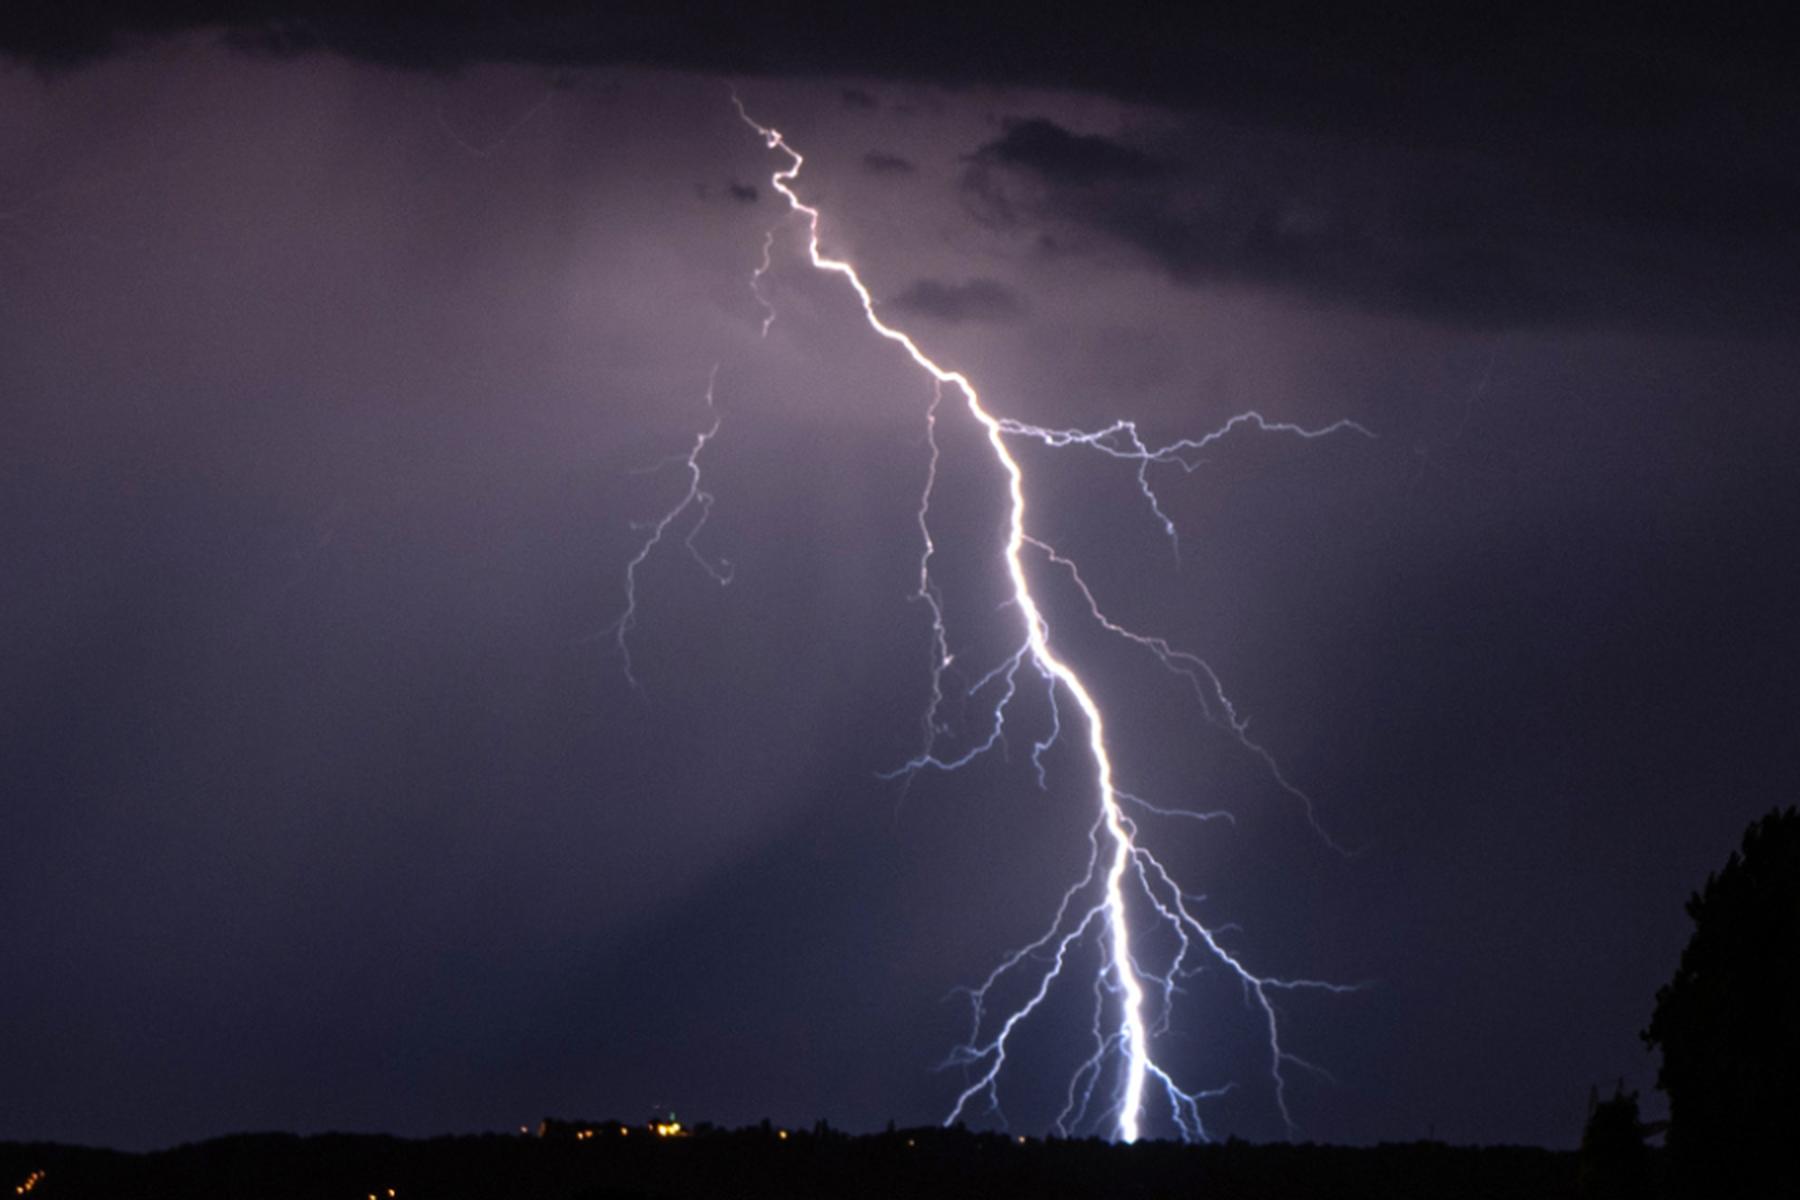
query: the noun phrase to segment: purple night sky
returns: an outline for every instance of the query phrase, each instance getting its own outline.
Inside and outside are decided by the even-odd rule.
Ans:
[[[1007,745],[959,774],[880,779],[917,751],[929,684],[929,616],[915,600],[929,382],[866,328],[842,283],[815,273],[769,174],[783,164],[732,111],[731,92],[808,156],[798,189],[824,210],[827,249],[857,262],[888,319],[973,379],[999,414],[1058,428],[1132,418],[1157,442],[1208,432],[1242,409],[1309,427],[1352,418],[1377,438],[1227,437],[1191,472],[1151,469],[1181,539],[1176,556],[1125,463],[1020,442],[1035,519],[1119,621],[1202,656],[1348,856],[1152,661],[1050,612],[1107,707],[1125,785],[1168,806],[1231,810],[1235,824],[1140,817],[1146,836],[1258,971],[1367,983],[1356,995],[1282,997],[1284,1037],[1330,1075],[1294,1074],[1289,1103],[1306,1140],[1575,1143],[1590,1085],[1650,1088],[1656,1065],[1636,1038],[1689,930],[1681,906],[1757,814],[1800,798],[1800,487],[1800,192],[1793,83],[1755,31],[1557,27],[1319,30],[1278,20],[1031,30],[1015,45],[977,8],[940,56],[911,8],[805,35],[814,5],[689,24],[652,6],[464,5],[455,23],[381,22],[323,0],[259,4],[256,23],[127,19],[98,4],[0,23],[0,1137],[150,1147],[245,1129],[507,1130],[549,1114],[878,1125],[941,1120],[965,1079],[940,1063],[966,1032],[963,987],[1040,930],[1081,867],[1092,809],[1070,744],[1040,791],[1029,755],[1049,709],[1027,696]],[[933,524],[962,685],[1017,648],[996,561],[1002,486],[971,423],[947,414]],[[1281,1138],[1251,1014],[1211,977],[1180,1008],[1163,1051],[1194,1086],[1241,1085],[1204,1111],[1217,1135]],[[694,547],[735,572],[720,588],[674,542],[640,569],[630,686],[611,634],[641,528],[682,494],[678,456],[704,426],[712,367],[720,428],[702,460],[714,508]],[[1021,1042],[1005,1115],[1041,1133],[1062,1103],[1063,1057],[1085,1034],[1079,995]],[[770,332],[749,283],[773,229]],[[950,705],[965,744],[980,712]]]

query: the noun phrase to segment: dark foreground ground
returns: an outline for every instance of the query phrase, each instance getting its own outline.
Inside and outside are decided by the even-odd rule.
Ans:
[[[1043,1141],[930,1129],[854,1137],[830,1131],[781,1131],[764,1127],[661,1138],[642,1126],[550,1124],[546,1136],[465,1136],[415,1140],[365,1135],[242,1134],[145,1154],[49,1144],[0,1143],[0,1197],[13,1198],[23,1187],[33,1200],[173,1200],[196,1197],[332,1200],[721,1200],[738,1197],[845,1198],[1107,1198],[1195,1197],[1210,1200],[1293,1200],[1300,1197],[1554,1200],[1578,1195],[1576,1154],[1521,1147],[1465,1148],[1426,1143],[1359,1148],[1240,1144],[1193,1146],[1158,1143],[1121,1147],[1086,1141]]]

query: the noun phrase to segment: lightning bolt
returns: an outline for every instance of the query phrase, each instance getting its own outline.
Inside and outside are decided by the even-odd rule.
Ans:
[[[794,190],[805,159],[777,130],[754,120],[734,93],[736,112],[788,164],[771,175],[771,185],[805,223],[807,258],[815,269],[841,277],[854,294],[871,331],[900,348],[934,383],[926,420],[930,459],[917,516],[923,547],[915,596],[930,612],[932,667],[922,752],[890,775],[963,767],[998,743],[1026,665],[1044,681],[1052,712],[1051,732],[1032,751],[1041,784],[1045,780],[1042,755],[1063,732],[1058,695],[1072,701],[1084,728],[1095,808],[1086,873],[1066,890],[1050,925],[1040,937],[1007,955],[979,985],[968,990],[972,1034],[948,1059],[974,1075],[944,1120],[949,1125],[978,1103],[1000,1116],[999,1084],[1013,1036],[1035,1014],[1068,969],[1073,949],[1091,936],[1099,940],[1101,966],[1093,981],[1092,1052],[1072,1076],[1056,1128],[1066,1133],[1086,1121],[1103,1077],[1113,1080],[1102,1120],[1111,1120],[1113,1137],[1128,1144],[1141,1136],[1151,1093],[1157,1093],[1184,1139],[1206,1137],[1199,1104],[1229,1089],[1187,1090],[1152,1053],[1152,1037],[1166,1029],[1179,983],[1206,958],[1230,971],[1263,1021],[1276,1106],[1292,1132],[1285,1067],[1316,1068],[1283,1047],[1273,994],[1300,989],[1345,993],[1354,985],[1274,978],[1253,972],[1194,911],[1195,902],[1138,838],[1138,827],[1123,809],[1128,802],[1154,814],[1208,818],[1220,815],[1161,808],[1118,788],[1102,709],[1080,674],[1057,652],[1024,560],[1033,552],[1067,574],[1098,626],[1150,652],[1164,668],[1187,678],[1206,713],[1262,761],[1277,783],[1304,804],[1309,822],[1319,830],[1312,801],[1282,774],[1272,755],[1248,737],[1247,722],[1230,702],[1216,673],[1202,659],[1110,620],[1074,562],[1029,530],[1024,472],[1007,439],[1032,439],[1052,449],[1079,447],[1132,463],[1140,491],[1179,557],[1179,534],[1153,487],[1150,469],[1169,465],[1191,474],[1208,448],[1241,428],[1313,439],[1347,431],[1371,437],[1369,430],[1347,419],[1314,430],[1244,412],[1202,437],[1152,446],[1130,420],[1093,431],[1041,427],[992,413],[967,375],[937,363],[908,334],[880,319],[872,293],[852,264],[822,252],[821,213]],[[1007,484],[1007,532],[1002,555],[1022,638],[1018,650],[973,684],[971,695],[998,686],[988,736],[954,758],[938,754],[945,671],[951,664],[943,607],[930,574],[934,543],[929,514],[938,470],[937,421],[946,390],[953,391],[982,430]],[[1134,923],[1148,919],[1173,936],[1174,952],[1165,965],[1147,966],[1134,948]],[[988,1003],[1003,980],[1021,974],[1031,979],[1025,1000],[992,1022]],[[767,238],[751,282],[768,330],[774,311],[760,288],[771,262]]]
[[[925,418],[929,461],[916,517],[922,545],[914,595],[930,619],[930,692],[923,716],[921,752],[885,777],[909,779],[922,770],[956,771],[1002,742],[1008,711],[1028,670],[1042,681],[1051,716],[1049,733],[1034,742],[1032,756],[1040,785],[1048,786],[1043,754],[1062,737],[1064,702],[1080,713],[1095,807],[1086,870],[1064,893],[1051,923],[1038,938],[1005,955],[980,984],[963,990],[970,1005],[970,1035],[946,1060],[971,1076],[944,1119],[947,1126],[977,1108],[1004,1121],[999,1091],[1014,1037],[1041,1009],[1085,942],[1095,943],[1090,1053],[1072,1074],[1055,1128],[1064,1134],[1099,1125],[1121,1142],[1137,1141],[1156,1102],[1185,1140],[1207,1138],[1200,1105],[1232,1087],[1186,1088],[1153,1053],[1153,1040],[1168,1029],[1176,994],[1206,960],[1229,971],[1262,1021],[1275,1104],[1291,1133],[1286,1068],[1319,1069],[1284,1048],[1274,996],[1293,990],[1351,992],[1356,986],[1258,975],[1194,911],[1203,898],[1186,893],[1147,847],[1125,805],[1160,818],[1229,819],[1228,814],[1161,807],[1118,787],[1102,708],[1081,676],[1057,651],[1025,561],[1033,555],[1067,577],[1097,627],[1150,653],[1163,668],[1188,680],[1205,715],[1260,761],[1276,784],[1303,805],[1310,824],[1323,836],[1310,797],[1287,780],[1273,756],[1247,734],[1248,725],[1205,660],[1111,620],[1073,561],[1029,529],[1024,471],[1007,440],[1031,439],[1052,450],[1081,448],[1130,463],[1145,501],[1179,558],[1179,535],[1153,485],[1152,468],[1197,469],[1207,449],[1240,429],[1312,439],[1345,432],[1374,436],[1351,420],[1312,429],[1243,412],[1206,435],[1153,446],[1130,420],[1095,430],[1046,428],[993,413],[967,375],[935,362],[909,334],[882,321],[872,294],[853,264],[822,252],[821,213],[794,190],[805,159],[778,131],[754,120],[734,93],[736,113],[787,164],[771,175],[771,185],[805,223],[807,258],[813,268],[839,277],[855,295],[869,329],[898,347],[933,383]],[[942,753],[945,674],[953,662],[942,599],[930,571],[936,549],[930,513],[939,467],[937,425],[945,398],[952,393],[982,430],[1007,487],[1006,536],[1001,554],[1019,623],[1018,647],[968,688],[968,696],[994,694],[987,734],[959,754]],[[708,560],[694,544],[714,501],[702,485],[700,456],[720,428],[714,398],[715,366],[705,394],[711,421],[687,450],[650,469],[680,465],[688,476],[686,492],[660,516],[639,526],[646,534],[625,570],[625,608],[608,628],[634,686],[628,638],[637,620],[637,571],[691,511],[684,543],[691,557],[720,585],[731,581],[729,562]],[[776,314],[762,287],[772,264],[774,231],[769,231],[750,279],[765,338]],[[1173,949],[1152,960],[1133,941],[1137,929],[1159,934]],[[996,1015],[996,992],[1023,983],[1025,1000]]]

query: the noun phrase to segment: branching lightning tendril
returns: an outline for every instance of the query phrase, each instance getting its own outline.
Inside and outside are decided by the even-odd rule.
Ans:
[[[717,365],[709,373],[705,397],[706,408],[712,417],[710,425],[698,434],[688,451],[667,458],[649,469],[653,471],[669,466],[682,465],[688,478],[686,491],[673,506],[653,520],[638,523],[637,527],[647,531],[647,536],[627,565],[625,575],[625,607],[605,631],[612,635],[621,658],[625,675],[634,687],[639,686],[632,667],[628,636],[637,623],[637,572],[676,522],[691,509],[699,510],[682,541],[692,559],[720,586],[730,584],[733,574],[730,562],[726,559],[710,560],[696,547],[695,540],[707,522],[715,498],[702,487],[700,456],[721,426],[715,400]]]
[[[1138,1140],[1152,1111],[1164,1114],[1183,1138],[1207,1137],[1200,1106],[1232,1087],[1189,1088],[1154,1054],[1154,1040],[1167,1030],[1180,984],[1209,961],[1231,973],[1266,1030],[1268,1067],[1276,1106],[1290,1131],[1287,1067],[1319,1070],[1284,1047],[1273,994],[1296,990],[1351,991],[1352,985],[1259,976],[1220,939],[1226,927],[1205,925],[1194,909],[1200,898],[1185,892],[1139,838],[1127,805],[1156,816],[1208,820],[1229,815],[1161,807],[1118,787],[1101,706],[1074,667],[1058,653],[1026,563],[1034,555],[1068,580],[1098,628],[1144,650],[1190,685],[1205,715],[1259,761],[1276,784],[1301,804],[1312,827],[1324,837],[1310,798],[1285,777],[1272,754],[1248,737],[1248,723],[1228,697],[1218,676],[1203,659],[1112,621],[1075,563],[1028,527],[1025,473],[1008,440],[1033,440],[1052,450],[1082,448],[1133,464],[1139,490],[1178,555],[1179,533],[1152,486],[1151,468],[1173,466],[1192,473],[1206,450],[1240,429],[1312,439],[1345,432],[1374,436],[1349,419],[1312,429],[1243,412],[1204,436],[1156,446],[1126,419],[1094,431],[1041,427],[992,413],[967,375],[936,363],[908,334],[882,321],[872,293],[852,264],[822,252],[820,210],[804,202],[794,188],[805,159],[777,131],[754,120],[734,94],[737,115],[787,161],[770,182],[805,225],[807,259],[813,268],[840,277],[855,295],[869,329],[898,347],[933,383],[925,418],[929,460],[916,518],[922,542],[914,597],[928,612],[931,630],[930,690],[922,721],[923,748],[886,778],[909,778],[922,770],[955,771],[1002,742],[1009,706],[1031,674],[1042,681],[1051,716],[1050,732],[1032,746],[1039,784],[1047,783],[1044,754],[1063,734],[1064,703],[1072,702],[1083,726],[1095,808],[1085,873],[1066,889],[1051,922],[1036,939],[1007,954],[977,986],[962,990],[970,1006],[970,1035],[946,1060],[970,1075],[944,1120],[947,1125],[977,1112],[1002,1119],[1000,1086],[1014,1038],[1068,974],[1075,948],[1093,938],[1100,965],[1092,980],[1091,1051],[1071,1076],[1055,1128],[1065,1134],[1101,1126],[1123,1143]],[[937,425],[947,390],[956,395],[983,433],[1007,488],[1006,535],[1001,555],[1020,627],[1017,648],[968,686],[968,695],[994,697],[985,733],[961,752],[942,751],[946,672],[953,662],[943,603],[932,575],[931,505],[939,468]],[[713,498],[701,488],[698,457],[718,428],[717,416],[683,456],[691,482],[686,496],[655,523],[626,571],[627,608],[611,628],[630,673],[626,639],[635,618],[635,573],[680,515],[697,505],[700,514],[686,537],[690,553],[722,584],[729,568],[709,563],[692,545]],[[750,278],[765,337],[776,314],[762,287],[772,263],[772,233]],[[1149,929],[1173,949],[1151,963],[1139,957],[1135,939]],[[1024,998],[1002,1012],[995,1001],[1001,988],[1023,989]]]

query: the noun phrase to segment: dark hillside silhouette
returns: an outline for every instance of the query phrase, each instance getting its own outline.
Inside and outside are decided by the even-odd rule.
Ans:
[[[1158,1142],[1119,1147],[1095,1141],[1049,1141],[931,1127],[852,1137],[823,1125],[785,1131],[766,1126],[659,1138],[650,1128],[609,1122],[545,1122],[542,1135],[493,1135],[411,1140],[380,1136],[245,1134],[143,1155],[59,1145],[0,1144],[0,1184],[10,1187],[41,1170],[32,1200],[170,1200],[189,1197],[256,1197],[263,1200],[703,1200],[774,1197],[808,1200],[884,1200],[888,1198],[1082,1200],[1200,1197],[1210,1200],[1287,1200],[1300,1196],[1349,1200],[1572,1200],[1577,1194],[1575,1154],[1523,1147],[1454,1147],[1432,1142],[1359,1148],[1231,1142],[1200,1147]]]

